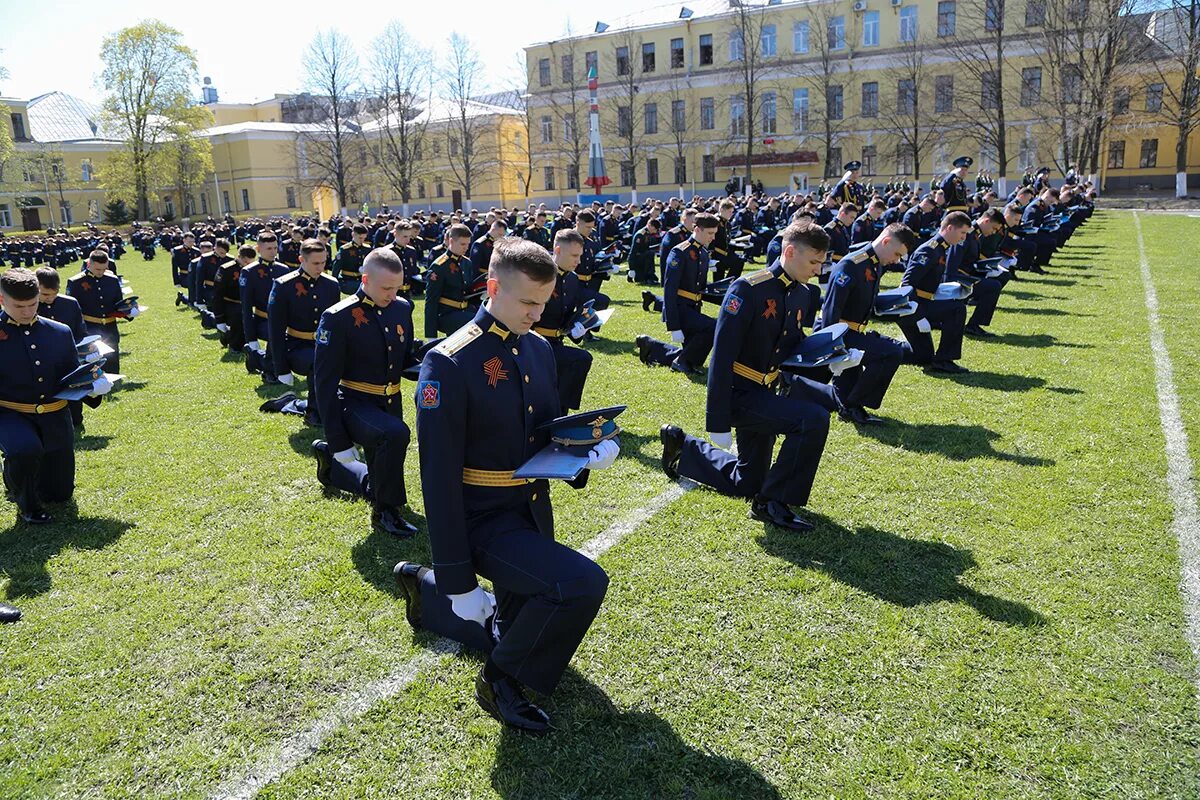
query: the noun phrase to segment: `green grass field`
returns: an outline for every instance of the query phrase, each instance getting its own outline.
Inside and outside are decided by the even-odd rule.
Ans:
[[[549,709],[560,730],[541,740],[509,734],[476,707],[470,692],[478,660],[409,630],[390,572],[395,561],[429,559],[426,535],[404,543],[370,531],[366,504],[322,493],[308,448],[316,434],[296,417],[259,414],[257,405],[280,389],[263,387],[187,312],[173,308],[168,260],[127,257],[119,266],[151,312],[123,328],[125,387],[85,419],[75,501],[49,529],[13,525],[15,508],[0,503],[0,593],[25,611],[24,621],[0,629],[0,798],[217,797],[291,737],[324,719],[348,695],[417,663],[422,669],[407,687],[332,730],[318,749],[261,790],[259,797],[608,798],[1183,798],[1200,793],[1196,663],[1184,639],[1178,568],[1133,216],[1100,212],[1056,259],[1051,275],[1009,284],[990,340],[966,342],[968,375],[946,379],[903,367],[881,411],[891,424],[865,433],[835,420],[811,506],[819,527],[810,537],[770,529],[746,519],[746,503],[697,489],[667,504],[599,557],[613,581],[604,607]],[[626,404],[622,458],[581,492],[555,487],[558,538],[578,547],[671,488],[658,466],[658,427],[668,421],[703,432],[703,384],[638,362],[631,342],[638,332],[666,335],[624,279],[609,283],[618,311],[598,342],[584,405]],[[1194,459],[1200,457],[1200,277],[1186,243],[1200,240],[1200,218],[1141,216]],[[422,508],[415,449],[407,467],[414,512]]]

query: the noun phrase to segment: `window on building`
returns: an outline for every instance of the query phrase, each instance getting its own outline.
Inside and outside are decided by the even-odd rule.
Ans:
[[[417,195],[418,199],[426,199],[426,184],[423,182],[419,182],[417,185]]]
[[[678,156],[674,158],[674,182],[679,185],[687,184],[686,156]]]
[[[642,73],[649,73],[654,72],[656,68],[655,57],[655,43],[652,42],[642,43]]]
[[[672,123],[672,129],[677,132],[681,132],[686,130],[686,109],[685,100],[673,100],[671,105]]]
[[[878,116],[879,104],[879,86],[878,82],[863,82],[861,89],[861,116],[866,117],[873,118]]]
[[[1036,168],[1038,158],[1036,142],[1032,139],[1027,137],[1020,142],[1018,156],[1018,169],[1023,170],[1031,170]]]
[[[457,137],[451,136],[449,140],[449,155],[456,158],[459,154],[459,142]]]
[[[563,116],[563,137],[565,142],[573,142],[576,137],[576,130],[575,116],[571,113]]]
[[[632,111],[630,106],[618,106],[617,123],[618,135],[624,137],[628,137],[632,135]]]
[[[917,99],[915,83],[912,79],[900,79],[897,84],[897,111],[901,114],[914,114],[916,109]]]
[[[551,166],[545,166],[543,169],[544,190],[555,190],[555,179],[554,168]]]
[[[827,24],[827,42],[829,49],[834,50],[842,49],[846,46],[845,33],[845,16],[835,16],[830,18]]]
[[[1147,86],[1146,92],[1145,111],[1155,113],[1162,111],[1163,96],[1164,88],[1164,83],[1154,83]]]
[[[937,35],[940,37],[946,37],[955,35],[956,27],[956,0],[939,0],[937,8]]]
[[[244,211],[248,211],[251,209],[250,200],[249,194],[247,189],[241,189],[242,209]]]
[[[1027,67],[1022,69],[1022,77],[1020,105],[1026,107],[1033,106],[1041,100],[1042,71],[1040,67]]]
[[[935,113],[949,113],[953,111],[954,101],[954,75],[939,75],[935,77],[935,98],[934,96]]]
[[[864,176],[870,176],[876,174],[876,160],[877,154],[875,145],[866,145],[862,147],[861,160],[862,167],[861,171]]]
[[[10,206],[6,204],[0,204],[0,227],[12,227],[12,218]]]
[[[772,24],[767,25],[763,25],[760,31],[760,52],[763,57],[771,57],[776,55],[776,26]]]
[[[1157,164],[1158,139],[1143,139],[1141,142],[1141,152],[1139,162],[1139,167],[1144,169],[1149,168],[1155,168]]]
[[[596,70],[597,74],[599,73],[598,66],[598,51],[587,51],[585,54],[585,68],[590,75],[591,70]]]
[[[542,116],[540,120],[541,143],[546,144],[553,142],[553,129],[552,118],[549,116]],[[452,139],[452,154],[454,154],[454,142]]]
[[[26,141],[26,136],[23,115],[19,113],[12,113],[10,117],[13,130],[13,137],[15,141]]]
[[[567,165],[567,188],[573,190],[579,190],[579,165],[576,163],[572,163]]]
[[[575,78],[574,73],[574,67],[573,54],[563,54],[560,58],[561,79],[563,83],[572,84]]]
[[[704,34],[699,37],[699,62],[701,66],[714,64],[713,39],[712,34]]]
[[[1131,104],[1131,91],[1129,87],[1119,87],[1114,91],[1113,108],[1113,115],[1125,114],[1129,112]]]
[[[1110,141],[1109,145],[1107,163],[1107,168],[1112,169],[1123,169],[1125,156],[1125,141]]]
[[[826,111],[827,115],[830,120],[841,120],[844,116],[843,93],[843,87],[839,86],[830,86],[827,93]]]
[[[206,215],[209,213],[209,209],[207,197],[206,193],[200,193],[201,213]]]
[[[222,191],[222,207],[223,213],[228,213],[231,211],[231,207],[229,193],[228,191]]]
[[[918,34],[918,7],[914,5],[910,6],[905,6],[900,9],[899,24],[899,37],[901,42],[915,42]]]
[[[997,73],[993,71],[983,73],[981,83],[981,93],[980,102],[981,108],[988,109],[995,109],[999,107],[1000,93],[1000,86]]]
[[[700,126],[701,130],[711,130],[715,128],[715,100],[711,97],[703,97],[700,101]]]
[[[1045,0],[1027,0],[1025,11],[1025,27],[1036,27],[1044,25],[1045,21],[1046,9]]]
[[[744,44],[743,33],[741,29],[736,29],[729,32],[729,61],[741,61],[744,55]]]
[[[896,174],[900,176],[910,176],[914,171],[914,164],[912,152],[910,147],[901,141],[896,146],[896,152],[895,156],[896,164]]]
[[[437,198],[445,198],[445,189],[443,180],[440,176],[435,179],[435,194]]]
[[[1081,102],[1082,96],[1082,75],[1078,66],[1074,64],[1064,65],[1062,76],[1062,103],[1067,104],[1077,104]]]
[[[711,154],[706,154],[702,156],[702,182],[709,183],[715,182],[715,157]]]
[[[839,145],[829,148],[829,159],[826,165],[826,172],[827,178],[841,174],[843,164],[842,149]]]
[[[985,30],[990,32],[1003,29],[1003,0],[985,0]]]
[[[646,103],[644,107],[644,132],[647,134],[655,134],[658,132],[657,107],[657,103]]]
[[[1073,23],[1078,22],[1086,18],[1088,9],[1088,0],[1068,0],[1066,7],[1066,17],[1068,21]]]
[[[763,92],[761,104],[762,122],[762,134],[774,134],[777,130],[777,106],[776,93],[773,91]]]
[[[869,46],[878,46],[880,41],[879,36],[880,17],[878,11],[868,11],[863,14],[862,29],[862,44],[864,47]]]
[[[634,172],[632,164],[630,161],[622,161],[620,165],[621,185],[632,186],[634,182]]]
[[[796,21],[793,25],[793,52],[799,54],[803,54],[809,51],[809,21]]]
[[[622,76],[631,74],[631,68],[629,56],[629,48],[626,46],[616,47],[616,52],[617,74]]]
[[[806,130],[808,125],[809,109],[809,92],[808,88],[797,88],[793,90],[793,127],[796,132],[802,132]]]
[[[168,196],[163,198],[164,215],[169,218],[173,218],[175,215],[175,210],[172,198]],[[245,194],[244,189],[243,192]]]
[[[672,69],[684,68],[684,40],[681,38],[674,38],[670,40],[670,65]]]
[[[433,150],[434,156],[441,156],[441,144],[440,140],[435,140],[433,143]]]
[[[551,82],[551,75],[550,58],[541,58],[538,63],[539,79],[539,86],[549,86]]]
[[[659,182],[658,158],[648,158],[646,161],[646,165],[647,185],[657,185]]]
[[[731,97],[730,102],[730,108],[731,136],[745,136],[746,132],[746,113],[745,98],[739,95]]]
[[[59,205],[60,217],[62,224],[69,225],[73,224],[74,220],[73,221],[72,207],[70,201],[64,201]]]
[[[286,189],[286,208],[297,208],[295,187],[288,186]]]
[[[83,159],[81,162],[81,180],[85,182],[90,182],[93,178],[93,166],[90,159]]]

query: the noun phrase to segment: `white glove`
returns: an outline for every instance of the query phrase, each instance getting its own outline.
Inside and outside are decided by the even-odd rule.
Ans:
[[[343,464],[348,464],[357,460],[357,451],[353,446],[342,451],[334,453],[333,456],[337,461]]]
[[[615,461],[620,451],[619,445],[612,439],[599,442],[594,448],[589,451],[589,461],[587,467],[590,470],[596,470],[605,469],[611,466]]]
[[[932,329],[931,325],[927,319],[923,318],[918,320],[916,324],[919,331],[923,333],[930,333]]]
[[[128,318],[132,319],[136,317],[140,314],[141,310],[139,306],[135,305],[130,309],[128,314]]]
[[[293,374],[289,372],[290,373],[280,374],[278,377],[279,381],[284,385],[291,386],[294,384],[294,378]]]
[[[265,348],[260,342],[256,341],[254,344],[254,348],[260,356],[265,356],[266,352]]]
[[[733,437],[732,432],[708,432],[709,438],[716,447],[727,451],[733,446]]]
[[[671,331],[670,334],[672,341],[678,343],[683,343],[685,340],[684,332],[680,331]]]
[[[229,333],[229,328],[228,324],[224,323],[219,323],[215,326],[217,330],[222,333]]]
[[[477,586],[472,591],[461,594],[452,594],[448,596],[452,604],[452,610],[455,615],[466,621],[474,621],[483,626],[494,613],[494,608],[490,599],[487,594],[482,588]]]
[[[104,357],[97,351],[93,350],[85,355],[84,359],[86,363],[93,363],[102,359]]]
[[[100,377],[93,381],[93,388],[90,396],[96,397],[106,394],[111,390],[113,385],[107,377],[101,375]]]
[[[569,331],[570,338],[575,339],[579,339],[583,337],[586,331],[582,323],[580,322],[576,322]]]
[[[202,311],[207,311],[207,309],[206,304],[202,303],[197,303],[196,306],[197,310]]]

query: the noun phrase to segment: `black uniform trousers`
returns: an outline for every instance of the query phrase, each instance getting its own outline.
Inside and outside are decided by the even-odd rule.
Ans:
[[[593,277],[588,281],[580,281],[580,303],[583,304],[590,300],[594,301],[593,304],[593,309],[597,311],[608,309],[611,303],[611,298],[599,290],[603,280],[598,277]]]
[[[828,435],[831,408],[820,400],[815,389],[812,393],[794,387],[788,396],[782,396],[765,387],[754,389],[736,389],[733,396],[732,424],[736,434],[738,454],[734,455],[693,436],[686,436],[679,464],[680,474],[728,495],[749,498],[757,495],[791,505],[803,506],[807,504]],[[771,463],[776,437],[785,436],[778,457]]]
[[[0,452],[4,456],[3,475],[6,490],[23,513],[40,509],[42,502],[62,502],[70,499],[74,491],[75,477],[74,431],[69,410],[65,409],[47,414],[27,414],[0,408]]]
[[[495,590],[496,614],[486,627],[459,619],[453,612],[449,597],[438,593],[433,569],[425,575],[421,585],[422,628],[491,654],[494,663],[503,671],[534,691],[549,695],[554,690],[597,613],[607,590],[608,577],[602,568],[586,556],[538,532],[530,512],[523,510],[507,510],[469,523],[473,563],[478,574],[490,580]]]
[[[407,502],[404,469],[405,456],[411,437],[411,431],[401,417],[392,414],[371,402],[348,397],[342,400],[343,422],[352,441],[362,446],[365,462],[355,461],[345,465],[334,458],[331,481],[337,488],[369,498],[379,505],[403,507]],[[309,407],[315,410],[315,403],[310,400]]]
[[[744,261],[731,251],[723,256],[718,255],[716,261],[716,266],[713,277],[713,282],[718,282],[730,276],[736,277],[740,277],[744,268]]]
[[[87,335],[99,335],[104,343],[111,347],[113,352],[107,355],[103,368],[105,372],[116,374],[120,373],[120,331],[116,322],[105,324],[92,323],[84,321]]]
[[[991,324],[998,301],[1004,282],[997,278],[985,278],[974,285],[972,295],[974,302],[974,310],[968,322],[969,325],[987,326]]]
[[[264,347],[264,354],[260,354],[256,351],[248,352],[246,357],[248,366],[255,372],[273,372],[272,362],[269,350],[269,335],[267,319],[255,316],[253,321],[255,330],[249,335],[244,336],[247,344],[253,344],[266,343]]]
[[[877,408],[881,406],[885,394],[894,375],[910,350],[908,345],[875,332],[857,332],[849,329],[843,337],[847,347],[862,350],[864,354],[859,366],[843,371],[841,375],[834,377],[832,382],[845,406],[852,407]]]
[[[909,316],[897,318],[897,323],[911,347],[906,353],[905,363],[925,365],[936,359],[953,361],[961,358],[963,334],[967,312],[965,300],[931,300],[919,304],[917,312]],[[931,327],[941,331],[940,341],[935,353],[932,334],[919,331],[917,321],[922,318],[927,319]]]
[[[451,309],[447,307],[438,308],[437,327],[438,331],[447,335],[451,334],[472,321],[477,310],[476,306],[470,306],[465,309]]]
[[[583,390],[593,361],[592,354],[581,348],[567,346],[561,337],[547,337],[555,356],[560,404],[563,413],[581,408]]]
[[[306,410],[306,417],[314,421],[319,420],[319,409],[315,396],[315,389],[312,378],[315,354],[315,344],[304,343],[289,348],[286,357],[287,364],[289,371],[296,375],[304,376],[308,384],[308,394]],[[265,363],[271,364],[273,363],[269,357]]]
[[[677,358],[685,365],[692,368],[702,367],[712,348],[714,339],[716,320],[703,314],[698,308],[685,305],[679,308],[679,317],[684,340],[682,347],[669,343],[653,340],[647,354],[650,363],[668,366]]]
[[[225,337],[230,349],[236,351],[241,351],[246,342],[246,338],[241,315],[240,303],[235,304],[227,301],[227,313],[224,321],[229,330]]]

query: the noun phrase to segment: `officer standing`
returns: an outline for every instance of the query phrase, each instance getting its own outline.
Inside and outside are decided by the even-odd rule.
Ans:
[[[120,333],[117,323],[119,319],[135,317],[141,312],[136,305],[127,313],[117,310],[123,299],[123,294],[120,279],[110,272],[108,254],[98,249],[90,252],[84,272],[69,279],[66,293],[78,301],[88,334],[97,335],[114,351],[107,356],[106,366],[111,373],[120,373]]]
[[[320,484],[370,498],[373,527],[395,536],[410,537],[418,530],[399,511],[407,502],[404,474],[405,455],[412,435],[403,418],[401,371],[413,362],[412,303],[397,295],[405,279],[401,260],[388,248],[369,253],[361,266],[362,280],[356,293],[323,312],[317,331],[312,386],[327,438],[312,443],[318,464],[317,475]],[[359,461],[354,445],[363,447],[364,461]]]
[[[810,531],[814,525],[791,508],[807,504],[828,434],[830,412],[838,407],[832,387],[799,380],[805,391],[792,390],[787,396],[775,393],[780,364],[798,351],[803,339],[802,321],[815,311],[816,299],[805,284],[819,273],[829,245],[829,235],[812,221],[794,222],[784,230],[782,256],[766,269],[734,281],[726,294],[718,319],[708,380],[706,426],[714,447],[672,425],[664,425],[660,433],[664,446],[663,467],[671,479],[684,476],[732,496],[751,498],[750,517],[795,531]],[[777,461],[771,463],[777,436],[785,436]],[[734,436],[736,430],[738,455],[729,453]]]
[[[912,231],[901,224],[896,223],[886,227],[867,247],[857,250],[839,261],[832,269],[821,315],[821,327],[843,322],[850,326],[844,338],[847,346],[864,352],[860,366],[846,370],[832,380],[842,404],[838,412],[841,419],[858,425],[878,424],[883,421],[865,411],[880,407],[891,380],[905,357],[907,345],[867,329],[884,268],[902,261],[916,246],[916,238]]]
[[[567,346],[563,340],[567,336],[577,343],[583,338],[585,332],[581,323],[573,322],[583,305],[579,282],[575,274],[584,246],[583,237],[574,229],[562,229],[555,236],[553,259],[558,270],[555,287],[538,323],[532,330],[550,343],[555,357],[561,411],[565,412],[580,408],[584,386],[593,361],[592,354],[581,348]]]
[[[844,165],[844,173],[841,180],[835,185],[830,195],[838,206],[849,203],[861,208],[864,204],[866,196],[864,187],[858,182],[861,174],[861,161],[850,161]]]
[[[917,310],[914,314],[899,318],[897,322],[911,349],[905,362],[926,366],[930,371],[956,374],[970,371],[955,362],[961,358],[962,341],[966,317],[966,301],[957,299],[938,299],[935,295],[946,274],[948,249],[963,242],[971,226],[971,221],[965,212],[958,211],[945,216],[936,234],[916,249],[907,262],[901,285],[913,287],[916,296]],[[940,329],[941,335],[937,350],[934,350],[931,331],[934,327]]]
[[[421,477],[433,560],[433,569],[402,561],[395,573],[408,598],[407,617],[413,624],[491,652],[475,680],[476,700],[485,711],[508,726],[535,734],[549,730],[549,716],[526,697],[524,688],[551,695],[595,617],[607,589],[608,577],[594,561],[555,540],[548,481],[513,478],[513,472],[551,441],[545,425],[559,415],[553,351],[542,338],[528,335],[555,288],[556,267],[548,252],[535,243],[507,237],[495,245],[487,286],[489,301],[468,324],[430,351],[422,365],[416,398]],[[588,457],[590,470],[610,467],[620,449],[613,440],[599,442]],[[492,580],[495,602],[477,583],[477,574]],[[583,487],[590,472],[584,471],[571,485]]]
[[[427,339],[437,338],[439,332],[447,334],[454,332],[474,317],[466,296],[472,283],[463,257],[471,244],[470,228],[460,223],[456,223],[446,230],[445,237],[445,252],[433,261],[427,275],[424,333]]]
[[[953,169],[944,177],[940,184],[940,188],[944,194],[946,205],[945,210],[947,214],[957,211],[967,211],[967,191],[964,179],[968,169],[974,162],[969,156],[960,156],[953,161]]]

